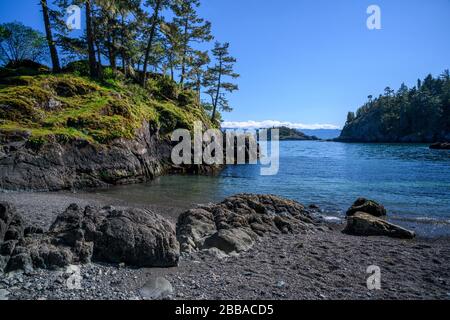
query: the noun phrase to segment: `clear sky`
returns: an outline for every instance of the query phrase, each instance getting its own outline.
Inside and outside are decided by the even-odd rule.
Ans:
[[[369,94],[378,95],[388,86],[397,89],[402,82],[412,86],[418,78],[423,78],[429,73],[437,75],[450,67],[450,0],[342,0],[338,1],[324,0],[202,0],[201,16],[213,22],[213,32],[218,41],[231,43],[231,53],[239,60],[235,70],[241,74],[239,81],[240,91],[231,96],[231,102],[236,111],[223,115],[226,121],[255,121],[274,120],[294,123],[343,125],[348,111],[352,111],[365,102]],[[35,28],[43,29],[37,0],[0,0],[0,22],[17,20]],[[381,9],[382,30],[369,30],[366,25],[368,5],[377,4]]]

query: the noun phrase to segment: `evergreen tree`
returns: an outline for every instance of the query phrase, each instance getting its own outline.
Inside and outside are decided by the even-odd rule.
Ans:
[[[230,78],[235,79],[239,77],[239,75],[233,71],[235,62],[236,64],[236,59],[229,55],[229,43],[222,44],[218,42],[216,42],[212,53],[215,59],[215,66],[209,67],[205,77],[204,85],[209,89],[205,92],[211,97],[212,115],[213,122],[216,118],[218,110],[228,112],[232,110],[226,97],[226,92],[231,93],[238,90],[238,85],[226,81],[226,78]]]
[[[174,82],[175,75],[175,71],[179,64],[180,59],[179,58],[179,54],[181,50],[181,34],[178,27],[175,23],[162,23],[162,30],[165,36],[165,40],[163,44],[166,51],[166,62],[163,68],[165,70],[169,69],[171,78]]]
[[[91,0],[85,0],[86,28],[87,39],[88,51],[89,66],[90,74],[91,78],[98,78],[98,71],[94,43],[94,36],[92,18],[92,13]]]
[[[151,52],[153,46],[157,31],[157,27],[160,22],[160,15],[162,10],[163,10],[171,4],[171,0],[147,0],[146,5],[154,11],[149,21],[150,28],[149,29],[149,35],[145,52],[144,59],[143,69],[142,84],[144,86],[147,80],[147,70]]]
[[[174,23],[181,32],[181,38],[180,57],[181,65],[180,84],[183,88],[186,79],[189,67],[191,67],[192,56],[194,55],[195,51],[192,47],[192,43],[210,42],[213,38],[211,34],[211,23],[199,17],[196,10],[200,5],[200,0],[176,0],[172,8],[176,16],[174,19]]]
[[[197,101],[198,105],[201,105],[201,95],[202,83],[204,83],[204,79],[206,72],[205,66],[207,66],[210,62],[210,58],[208,52],[196,51],[193,60],[190,64],[191,64],[191,69],[187,76],[190,82],[187,85],[187,87],[193,90],[197,93]]]
[[[48,44],[51,58],[53,70],[55,72],[60,72],[60,66],[58,54],[55,42],[53,38],[52,28],[50,20],[50,15],[47,0],[41,0],[41,4],[44,22],[46,34],[46,37]]]

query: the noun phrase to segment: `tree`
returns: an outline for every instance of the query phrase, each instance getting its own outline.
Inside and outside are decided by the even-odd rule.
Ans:
[[[347,116],[347,124],[348,124],[354,121],[356,117],[355,118],[355,113],[353,112],[349,112]]]
[[[447,70],[437,78],[429,74],[425,79],[417,81],[419,85],[410,89],[403,83],[394,96],[394,91],[389,86],[385,90],[385,95],[381,95],[370,103],[366,103],[357,110],[356,115],[357,121],[351,121],[354,117],[350,112],[347,117],[347,123],[342,136],[358,136],[358,139],[366,140],[371,138],[360,136],[366,132],[365,128],[370,127],[372,131],[372,136],[379,140],[392,141],[422,141],[431,142],[439,140],[446,140],[450,129],[450,74]]]
[[[180,84],[183,88],[187,74],[190,60],[190,57],[194,52],[190,44],[194,42],[198,43],[211,41],[213,38],[211,34],[211,23],[203,19],[198,17],[196,10],[200,5],[200,0],[177,0],[172,8],[176,16],[174,22],[182,33],[181,40],[180,56],[181,64]]]
[[[385,95],[388,97],[389,97],[396,91],[392,90],[389,86],[387,87],[386,87],[384,91],[385,91]]]
[[[169,69],[170,73],[171,79],[174,80],[174,74],[175,70],[179,64],[179,54],[181,51],[181,35],[180,31],[178,27],[175,23],[162,23],[162,30],[165,36],[165,40],[164,45],[166,49],[167,61],[166,65],[168,66],[163,69]]]
[[[196,51],[193,60],[191,64],[192,67],[187,76],[191,83],[188,83],[188,87],[195,91],[197,94],[197,102],[199,106],[201,103],[201,90],[203,81],[206,74],[205,66],[210,63],[210,58],[207,51],[205,52],[200,51]]]
[[[216,42],[212,53],[216,61],[214,66],[208,68],[205,78],[204,84],[209,89],[205,92],[211,97],[212,113],[212,121],[216,119],[217,112],[219,109],[226,112],[232,110],[225,95],[227,92],[231,93],[239,89],[237,85],[229,82],[224,81],[226,77],[234,79],[239,78],[238,74],[233,71],[235,62],[236,64],[236,59],[229,55],[229,43],[222,44],[218,42]]]
[[[46,36],[49,48],[52,63],[53,71],[54,72],[60,72],[60,66],[58,54],[55,43],[53,37],[52,29],[50,21],[49,9],[48,7],[47,0],[41,0],[41,4],[44,21]]]
[[[89,66],[90,74],[91,78],[98,78],[98,72],[94,43],[94,39],[92,19],[91,0],[86,0],[85,6],[86,14],[86,32],[87,36],[88,54]]]
[[[153,9],[153,14],[150,20],[150,26],[149,35],[147,43],[146,51],[145,51],[143,68],[142,85],[145,86],[147,79],[147,70],[150,56],[154,41],[156,35],[157,27],[160,21],[160,13],[164,8],[168,6],[170,2],[167,0],[147,0],[146,3],[147,6]]]
[[[48,50],[47,44],[44,35],[37,31],[18,22],[0,24],[0,61],[5,64],[11,63],[12,64],[17,64],[21,61],[26,60],[37,62],[44,60],[47,56]]]

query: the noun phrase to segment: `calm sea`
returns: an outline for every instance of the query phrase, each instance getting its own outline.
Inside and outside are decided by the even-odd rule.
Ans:
[[[115,198],[142,203],[164,204],[184,208],[188,208],[195,204],[220,201],[226,197],[238,193],[270,193],[293,199],[306,205],[313,204],[319,205],[325,218],[331,220],[342,220],[346,209],[359,197],[366,197],[382,203],[388,210],[391,221],[416,230],[420,235],[431,236],[450,235],[450,151],[429,150],[428,145],[416,144],[352,144],[328,142],[288,142],[281,142],[280,151],[280,170],[277,176],[261,176],[259,166],[229,166],[218,176],[213,177],[195,176],[165,176],[144,185],[125,186],[97,192]]]

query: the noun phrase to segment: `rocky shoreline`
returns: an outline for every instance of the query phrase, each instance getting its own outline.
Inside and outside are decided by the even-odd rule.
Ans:
[[[376,236],[362,237],[343,233],[345,225],[326,224],[315,219],[314,210],[284,199],[254,195],[244,196],[238,195],[215,205],[202,206],[187,212],[179,209],[166,216],[160,208],[161,213],[174,223],[179,215],[179,220],[189,220],[178,234],[182,249],[177,265],[166,268],[138,268],[122,263],[89,262],[80,266],[81,290],[71,290],[66,286],[71,276],[64,267],[52,271],[38,268],[26,272],[18,271],[0,275],[0,298],[9,299],[192,299],[450,299],[450,271],[445,267],[450,260],[450,247],[448,239],[413,239],[406,240]],[[380,266],[382,274],[382,291],[369,291],[366,285],[366,268],[371,265]],[[68,202],[76,202],[75,196],[57,199],[54,195],[56,207],[46,221],[53,221],[65,205],[61,199]],[[17,194],[0,194],[0,201],[19,202]],[[33,223],[36,213],[30,210],[30,214],[23,217],[27,224]],[[79,199],[79,209],[93,199]],[[201,250],[195,249],[192,244],[199,244],[198,239],[202,239]],[[50,228],[49,222],[41,222],[43,229]],[[204,247],[204,242],[212,244],[209,249]],[[198,230],[203,230],[204,234],[199,236]],[[227,232],[231,232],[233,236],[227,238]],[[254,218],[241,220],[245,216]],[[95,205],[105,205],[99,201]]]
[[[55,138],[51,141],[38,145],[31,143],[27,134],[22,132],[0,132],[0,190],[23,191],[45,191],[78,190],[93,188],[105,188],[115,185],[134,184],[152,180],[156,177],[174,172],[185,173],[208,174],[220,170],[220,166],[196,165],[176,167],[171,163],[171,157],[172,143],[169,138],[161,135],[159,128],[152,126],[149,122],[144,122],[141,128],[136,131],[135,139],[117,139],[108,145],[95,144],[82,140],[68,141],[59,141]]]

